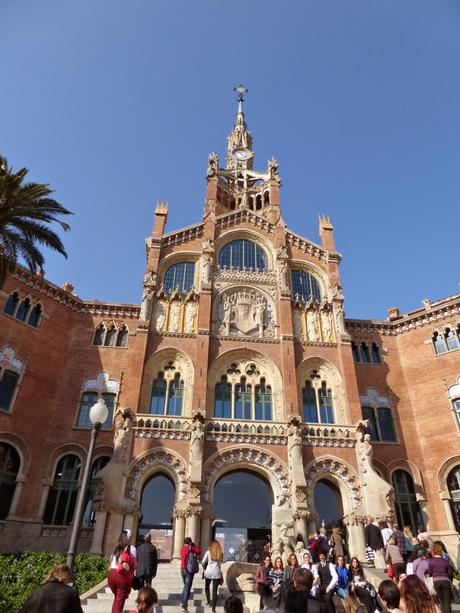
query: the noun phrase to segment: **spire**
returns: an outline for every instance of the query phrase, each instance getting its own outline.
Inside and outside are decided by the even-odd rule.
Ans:
[[[227,155],[227,168],[231,169],[235,167],[234,153],[239,150],[246,151],[246,158],[248,162],[248,167],[252,167],[252,138],[250,132],[248,132],[244,114],[243,105],[244,99],[243,94],[249,91],[243,86],[238,84],[234,89],[238,94],[238,105],[236,119],[233,129],[228,138]]]

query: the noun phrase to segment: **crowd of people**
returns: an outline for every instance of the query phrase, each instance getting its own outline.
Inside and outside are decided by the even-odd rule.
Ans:
[[[333,528],[329,536],[323,527],[304,545],[300,538],[295,549],[284,562],[280,555],[273,559],[268,547],[264,552],[255,577],[256,590],[260,598],[259,608],[280,613],[335,613],[338,601],[347,613],[353,613],[360,607],[368,613],[383,611],[391,613],[451,613],[453,566],[441,541],[432,541],[423,529],[414,537],[406,526],[402,531],[398,525],[375,524],[370,516],[365,527],[366,565],[387,570],[388,579],[381,582],[377,589],[367,578],[362,564],[357,557],[350,557],[346,541],[339,527]],[[156,576],[158,561],[157,551],[148,534],[134,547],[130,531],[124,530],[110,558],[108,577],[108,584],[114,596],[112,613],[121,613],[132,588],[138,590],[136,609],[130,612],[153,613],[158,599],[156,591],[151,587],[152,579]],[[223,582],[222,564],[223,552],[219,542],[214,539],[200,561],[202,550],[187,537],[180,552],[180,570],[183,582],[181,601],[182,613],[188,613],[188,603],[195,575],[202,569],[207,605],[215,613],[219,587]],[[51,610],[55,613],[82,613],[80,599],[72,586],[70,569],[64,563],[55,567],[41,586],[34,591],[20,613],[40,613]],[[225,613],[240,613],[238,598],[232,597],[225,602]],[[52,609],[43,609],[44,604],[52,603]]]

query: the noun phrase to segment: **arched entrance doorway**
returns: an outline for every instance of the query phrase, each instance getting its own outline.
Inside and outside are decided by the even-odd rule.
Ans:
[[[246,471],[235,471],[226,474],[217,481],[214,490],[214,500],[213,507],[214,513],[213,534],[222,544],[224,551],[224,560],[235,560],[253,562],[260,561],[264,545],[271,540],[271,528],[273,497],[271,486],[265,479],[258,474]]]
[[[159,558],[169,560],[172,556],[173,535],[172,514],[175,501],[175,487],[170,478],[162,474],[155,474],[144,486],[141,499],[142,520],[138,527],[139,534],[144,535],[150,532],[152,536],[152,542],[156,545]]]
[[[324,524],[327,529],[330,529],[334,526],[341,524],[344,514],[341,494],[339,490],[333,483],[326,479],[321,479],[316,482],[314,490],[314,503],[318,518],[319,526]]]

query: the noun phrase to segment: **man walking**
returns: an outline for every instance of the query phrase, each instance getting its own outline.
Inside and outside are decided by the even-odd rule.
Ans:
[[[375,568],[380,569],[385,569],[384,546],[381,532],[378,526],[373,523],[373,517],[369,515],[366,519],[367,523],[364,529],[365,535],[366,547],[370,547],[374,552],[374,560]]]
[[[184,540],[184,544],[180,551],[181,567],[181,574],[184,585],[181,600],[182,613],[188,613],[188,602],[192,586],[194,576],[198,571],[199,568],[197,556],[201,556],[201,549],[193,543],[191,537],[186,537]]]
[[[136,575],[143,583],[143,585],[151,586],[152,580],[156,575],[157,571],[158,561],[157,549],[151,542],[151,535],[149,532],[144,539],[144,543],[137,548],[137,566]]]

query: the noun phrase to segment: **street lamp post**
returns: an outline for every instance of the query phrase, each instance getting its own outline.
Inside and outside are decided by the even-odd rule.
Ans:
[[[90,444],[81,487],[76,506],[73,525],[69,547],[67,554],[67,564],[72,572],[74,563],[79,536],[86,497],[91,470],[92,462],[96,440],[99,432],[108,415],[108,409],[103,399],[99,398],[95,404],[90,408],[89,415],[92,427]]]

